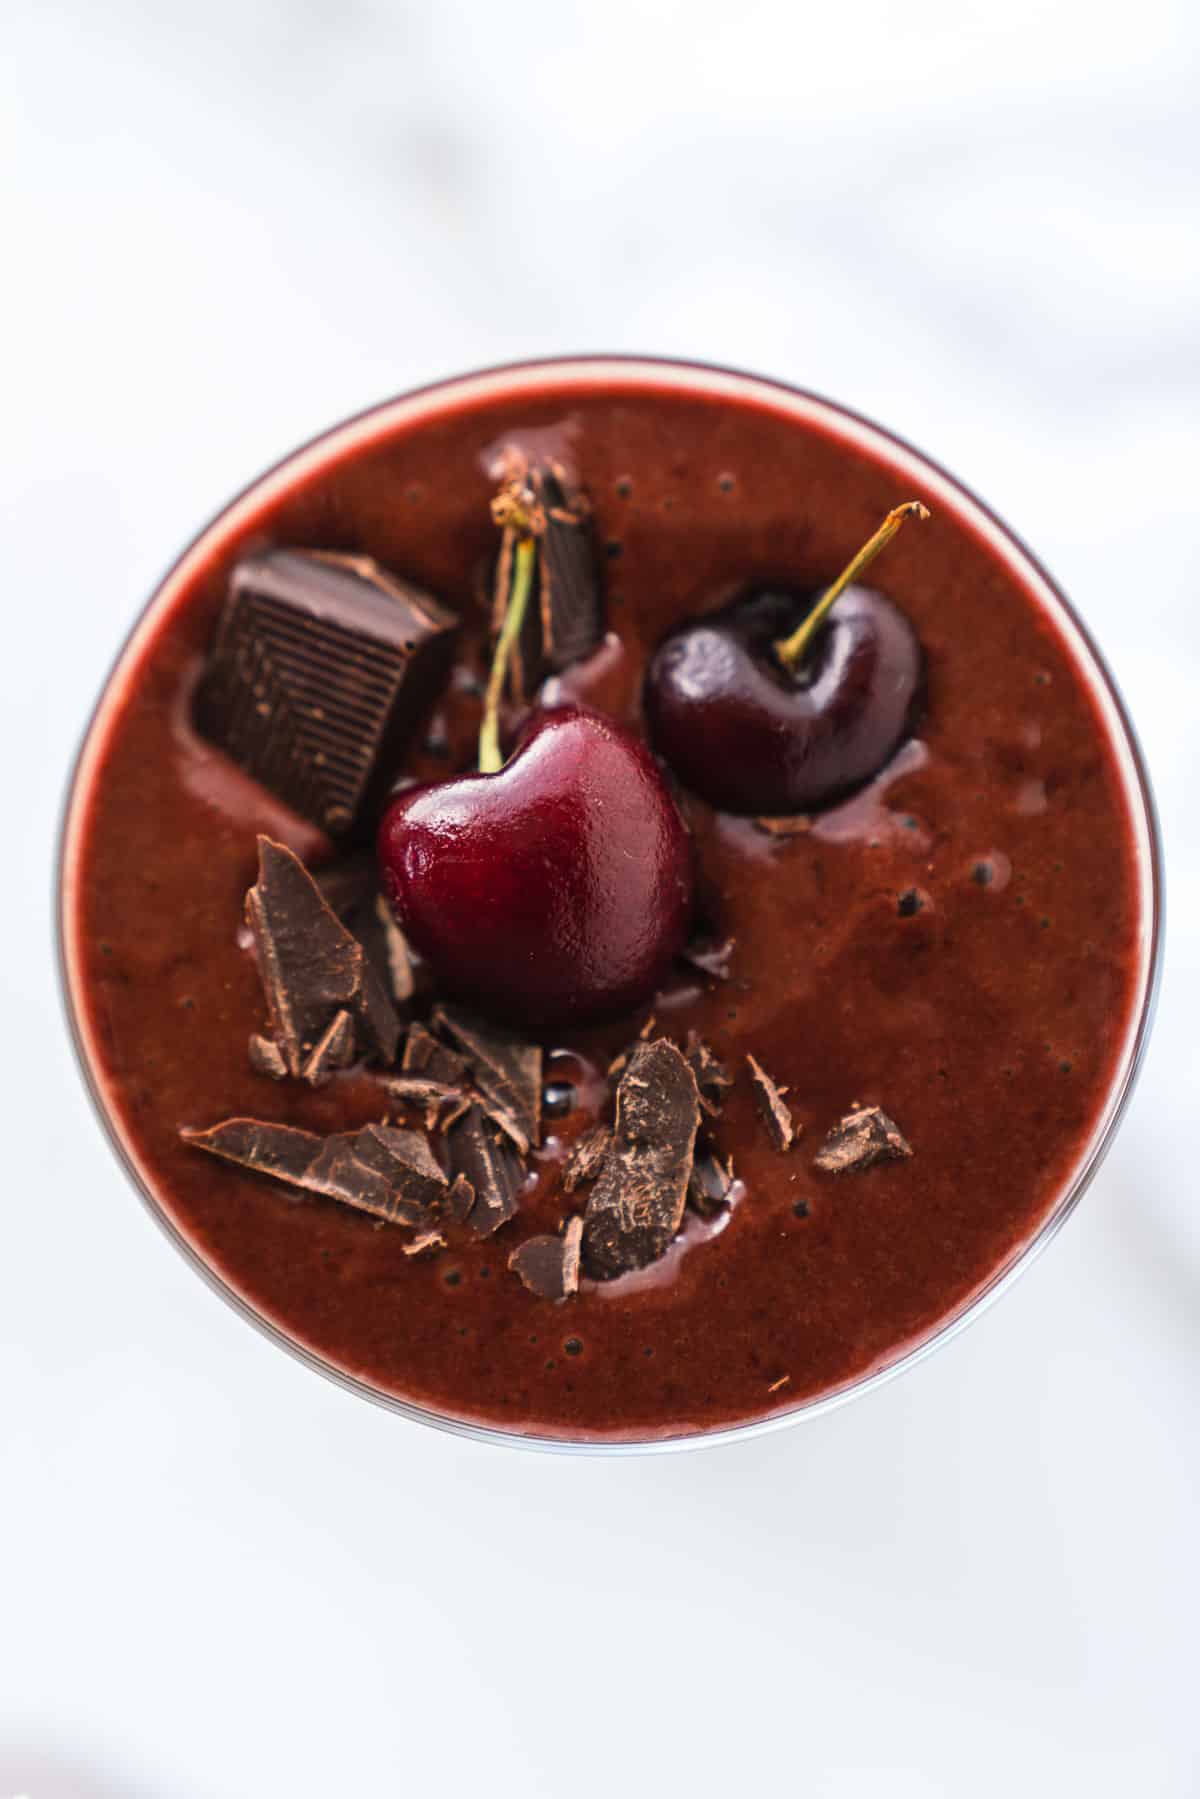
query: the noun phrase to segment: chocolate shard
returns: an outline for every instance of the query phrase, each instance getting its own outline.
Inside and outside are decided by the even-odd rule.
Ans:
[[[355,1044],[354,1021],[349,1011],[340,1010],[334,1016],[303,1066],[301,1074],[306,1083],[314,1087],[320,1086],[334,1070],[344,1068],[353,1060]]]
[[[814,1160],[814,1166],[826,1172],[837,1174],[868,1169],[880,1162],[911,1157],[914,1152],[893,1120],[880,1107],[858,1107],[845,1115],[829,1134]]]
[[[354,1133],[339,1133],[326,1137],[263,1121],[236,1117],[204,1131],[184,1129],[180,1136],[192,1146],[239,1165],[386,1220],[420,1229],[434,1228],[446,1183],[422,1136],[372,1125]]]
[[[475,1204],[475,1191],[469,1180],[461,1173],[455,1176],[442,1202],[442,1215],[448,1223],[460,1225],[465,1224]]]
[[[582,1183],[592,1181],[598,1176],[612,1141],[612,1129],[606,1124],[598,1124],[583,1131],[573,1145],[563,1167],[562,1184],[567,1193],[573,1191]]]
[[[725,1093],[733,1084],[727,1066],[719,1060],[711,1049],[694,1030],[689,1030],[685,1050],[685,1056],[696,1080],[702,1107],[711,1116],[719,1115]]]
[[[179,1135],[186,1143],[222,1159],[288,1183],[300,1185],[323,1148],[324,1139],[313,1133],[269,1122],[246,1118],[232,1118],[207,1129],[182,1128]]]
[[[457,618],[426,593],[390,574],[369,557],[295,550],[275,550],[240,561],[231,574],[228,595],[196,702],[198,728],[258,780],[334,837],[347,837],[370,825],[403,752],[448,676]]]
[[[413,994],[414,980],[409,946],[380,887],[374,853],[360,852],[343,857],[315,871],[313,878],[325,902],[363,947],[368,959],[396,1005],[404,1006]]]
[[[687,944],[680,954],[682,960],[714,979],[726,981],[730,978],[729,964],[735,947],[735,939],[731,937],[721,939],[699,936]]]
[[[541,1047],[482,1021],[461,1007],[441,1004],[433,1009],[432,1022],[434,1029],[451,1040],[466,1057],[476,1086],[493,1107],[512,1118],[529,1143],[539,1143],[543,1076],[543,1055]]]
[[[554,1301],[564,1300],[579,1291],[580,1256],[583,1219],[574,1216],[567,1222],[561,1235],[540,1235],[530,1238],[510,1255],[508,1265],[530,1292],[539,1297]]]
[[[273,1039],[256,1033],[250,1037],[248,1049],[251,1066],[256,1072],[277,1080],[285,1078],[288,1072],[287,1064],[281,1051]]]
[[[423,1110],[426,1130],[434,1130],[443,1107],[460,1104],[465,1098],[463,1089],[420,1076],[402,1074],[389,1078],[385,1083],[389,1093],[403,1104],[418,1106]]]
[[[419,1075],[447,1086],[459,1086],[468,1074],[469,1064],[466,1058],[442,1044],[421,1024],[413,1023],[406,1034],[401,1064],[403,1074]]]
[[[778,1087],[753,1056],[747,1053],[746,1059],[750,1072],[756,1103],[776,1148],[783,1153],[790,1150],[798,1133],[790,1110],[782,1097],[789,1089]]]
[[[728,1206],[735,1179],[732,1161],[722,1161],[714,1152],[706,1151],[696,1157],[689,1184],[687,1198],[688,1204],[701,1216],[707,1219],[717,1215]]]
[[[508,487],[520,497],[520,510],[533,526],[538,545],[534,597],[508,669],[509,696],[518,704],[528,703],[545,672],[558,671],[591,653],[604,638],[604,613],[587,503],[582,494],[570,487],[560,466],[541,463],[531,464],[519,454],[510,459]],[[492,619],[494,632],[498,632],[509,607],[517,533],[511,524],[505,524],[494,580]]]
[[[691,1174],[701,1111],[694,1077],[681,1051],[666,1037],[635,1046],[617,1090],[613,1141],[590,1197],[584,1222],[583,1255],[585,1271],[596,1279],[609,1279],[650,1263],[664,1253],[680,1227]]]
[[[290,1074],[299,1076],[336,1014],[345,1009],[354,1015],[357,1044],[363,1054],[375,1054],[387,1063],[393,1060],[400,1027],[395,1010],[366,959],[361,946],[326,905],[314,881],[297,857],[288,848],[260,835],[258,881],[246,895],[246,917],[253,936],[273,1033]]]
[[[479,1237],[491,1235],[516,1214],[525,1177],[525,1167],[512,1144],[478,1104],[472,1104],[447,1132],[447,1150],[451,1173],[456,1177],[464,1177],[474,1190],[475,1202],[469,1217],[471,1227]]]

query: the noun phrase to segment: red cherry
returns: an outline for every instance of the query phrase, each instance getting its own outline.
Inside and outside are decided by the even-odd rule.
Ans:
[[[661,774],[645,746],[606,717],[566,706],[536,713],[503,769],[403,791],[388,807],[377,838],[381,878],[402,927],[444,988],[501,1018],[541,1029],[576,1024],[632,1009],[652,993],[686,938],[693,894],[690,840]]]
[[[809,811],[830,804],[879,773],[913,725],[922,694],[923,658],[917,635],[903,613],[879,593],[852,584],[908,518],[929,516],[919,501],[895,508],[831,586],[820,594],[758,592],[707,618],[687,624],[663,641],[648,670],[643,700],[653,742],[680,780],[715,806],[731,812],[768,815]]]

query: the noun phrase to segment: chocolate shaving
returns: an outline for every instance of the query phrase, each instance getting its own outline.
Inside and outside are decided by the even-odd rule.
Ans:
[[[422,722],[449,672],[457,619],[430,596],[388,572],[368,557],[293,550],[274,550],[242,561],[234,568],[212,652],[197,694],[196,715],[200,730],[257,779],[334,837],[348,836],[372,821],[406,746]]]
[[[414,1023],[410,1027],[405,1040],[401,1064],[402,1071],[406,1074],[419,1075],[450,1087],[459,1086],[467,1075],[469,1067],[468,1059],[438,1042],[422,1024]]]
[[[446,1192],[446,1180],[421,1136],[383,1126],[370,1125],[355,1133],[340,1133],[327,1137],[263,1121],[235,1117],[207,1130],[183,1129],[180,1134],[188,1144],[221,1158],[388,1221],[428,1230],[436,1221],[438,1208]]]
[[[541,1235],[530,1238],[516,1249],[510,1257],[508,1265],[530,1292],[539,1297],[554,1301],[564,1300],[579,1291],[580,1250],[583,1227],[583,1218],[574,1217],[567,1221],[562,1235]]]
[[[912,1157],[913,1151],[893,1120],[879,1107],[859,1107],[846,1114],[829,1134],[814,1160],[814,1166],[826,1172],[838,1174],[865,1170],[881,1162]]]
[[[447,1151],[452,1175],[465,1177],[474,1189],[476,1200],[468,1221],[478,1236],[491,1235],[516,1213],[525,1177],[525,1167],[511,1143],[478,1104],[472,1104],[463,1115],[447,1132]]]
[[[446,1239],[438,1229],[430,1229],[419,1234],[403,1247],[404,1256],[413,1257],[440,1248],[446,1247]]]
[[[730,978],[729,963],[737,940],[731,937],[721,940],[697,936],[680,953],[680,958],[714,979],[726,981]]]
[[[811,830],[811,818],[804,814],[755,817],[754,822],[757,829],[773,837],[784,838],[805,834]]]
[[[341,1010],[335,1014],[302,1068],[301,1074],[306,1083],[314,1087],[322,1085],[332,1071],[346,1067],[353,1060],[355,1041],[353,1018],[347,1010]]]
[[[702,1107],[711,1116],[719,1116],[725,1092],[733,1085],[727,1066],[718,1059],[710,1048],[693,1029],[688,1031],[685,1056],[696,1080]]]
[[[260,835],[258,881],[246,895],[246,915],[253,937],[274,1037],[290,1073],[299,1076],[338,1011],[349,1010],[354,1016],[359,1050],[390,1062],[394,1057],[400,1026],[395,1010],[359,944],[327,906],[309,872],[289,849]]]
[[[798,1133],[790,1111],[782,1097],[789,1089],[778,1087],[753,1056],[748,1054],[746,1060],[749,1067],[757,1106],[778,1151],[785,1152],[790,1150]]]
[[[447,1222],[459,1225],[465,1224],[475,1203],[475,1191],[470,1181],[461,1173],[456,1175],[449,1188],[442,1203],[442,1213]]]
[[[590,1182],[598,1176],[612,1140],[612,1129],[606,1124],[598,1124],[583,1131],[574,1143],[563,1166],[562,1183],[565,1191],[570,1192],[583,1182]]]
[[[432,1018],[433,1029],[451,1038],[467,1059],[475,1083],[490,1105],[513,1120],[528,1143],[539,1143],[543,1072],[543,1056],[541,1047],[484,1022],[458,1006],[442,1005],[435,1007]]]
[[[687,1197],[688,1204],[701,1216],[708,1219],[717,1215],[728,1206],[735,1179],[732,1161],[722,1162],[714,1152],[708,1151],[697,1155],[689,1183]]]
[[[691,1175],[700,1111],[695,1079],[680,1050],[667,1038],[636,1045],[617,1089],[613,1139],[603,1167],[590,1195],[584,1226],[584,1265],[595,1279],[609,1279],[652,1262],[663,1254],[679,1229]]]
[[[277,1080],[285,1078],[288,1072],[287,1064],[281,1051],[273,1039],[255,1033],[249,1040],[249,1059],[252,1067],[256,1072]]]

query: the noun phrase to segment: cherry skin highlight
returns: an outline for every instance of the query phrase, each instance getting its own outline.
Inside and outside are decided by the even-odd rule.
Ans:
[[[906,615],[875,590],[851,585],[840,595],[798,669],[788,669],[776,649],[816,604],[820,594],[759,592],[671,634],[659,647],[646,674],[645,709],[654,746],[684,785],[721,810],[748,815],[778,815],[816,810],[846,795],[878,774],[913,727],[921,699],[924,657]]]
[[[540,1030],[597,1019],[633,1009],[652,994],[686,939],[692,909],[692,844],[658,766],[644,745],[608,718],[579,708],[563,707],[536,712],[503,769],[405,790],[392,801],[379,828],[378,855],[382,883],[403,930],[435,972],[438,984],[500,1020]]]

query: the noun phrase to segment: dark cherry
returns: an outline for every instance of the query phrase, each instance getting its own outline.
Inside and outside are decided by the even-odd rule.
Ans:
[[[443,988],[504,1020],[543,1030],[630,1011],[652,994],[687,937],[692,903],[691,842],[657,765],[643,744],[605,716],[564,706],[535,713],[503,768],[404,791],[388,807],[377,840],[382,882],[402,927]]]
[[[683,784],[720,809],[742,814],[769,815],[813,811],[851,792],[877,773],[912,729],[922,693],[923,659],[918,639],[905,615],[881,594],[848,582],[870,562],[907,516],[926,516],[913,502],[894,511],[830,589],[817,593],[757,592],[672,634],[659,646],[646,675],[645,708],[653,743]]]

